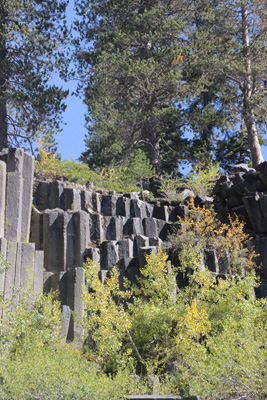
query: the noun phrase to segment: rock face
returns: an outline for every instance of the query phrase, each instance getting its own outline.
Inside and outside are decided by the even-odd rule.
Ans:
[[[4,271],[0,276],[0,289],[3,293],[4,298],[11,300],[18,299],[17,290],[21,287],[31,290],[36,293],[43,291],[43,251],[36,250],[35,243],[29,243],[32,200],[33,179],[34,169],[34,158],[20,149],[5,149],[0,154],[0,250],[9,264],[9,268]]]
[[[52,289],[58,289],[63,311],[62,324],[62,333],[67,340],[78,340],[82,333],[78,325],[73,319],[71,311],[80,316],[83,311],[82,290],[85,280],[83,265],[88,258],[99,263],[99,278],[104,282],[109,270],[115,266],[119,269],[121,286],[123,276],[134,282],[146,260],[145,256],[151,252],[156,253],[158,248],[167,249],[170,261],[177,267],[179,260],[177,252],[170,249],[166,240],[173,227],[182,229],[182,224],[177,224],[177,219],[187,214],[188,210],[184,204],[177,202],[170,204],[163,200],[152,199],[148,201],[139,200],[137,193],[119,194],[112,192],[99,191],[93,192],[81,186],[60,181],[47,182],[43,181],[35,182],[32,203],[34,158],[20,149],[5,149],[0,154],[0,250],[11,267],[0,275],[0,288],[5,298],[13,300],[17,287],[31,288],[33,292],[48,292]],[[255,170],[243,165],[235,166],[233,176],[222,175],[214,187],[215,196],[214,207],[221,219],[225,218],[226,212],[235,212],[244,220],[254,236],[255,249],[263,266],[263,278],[267,279],[267,266],[265,254],[267,250],[267,164],[263,163]],[[226,254],[223,272],[219,266],[215,250],[203,251],[203,262],[214,274],[231,273],[230,265]],[[197,205],[211,204],[212,199],[199,196],[194,199]],[[184,287],[187,283],[187,276],[181,272],[177,277],[178,284]],[[264,288],[259,291],[260,295],[267,292]]]

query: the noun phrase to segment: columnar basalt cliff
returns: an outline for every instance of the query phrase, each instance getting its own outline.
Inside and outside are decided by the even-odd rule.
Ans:
[[[234,213],[238,215],[240,219],[246,222],[245,228],[248,233],[252,236],[252,240],[255,247],[255,253],[259,255],[257,261],[261,268],[261,275],[263,282],[261,286],[258,290],[259,295],[266,297],[267,293],[266,289],[267,273],[267,162],[264,162],[255,169],[251,168],[244,164],[237,165],[233,167],[234,173],[231,175],[222,175],[216,183],[213,191],[215,196],[214,201],[215,208],[221,218],[230,213]]]
[[[71,315],[72,310],[78,315],[83,313],[82,290],[85,280],[83,264],[89,258],[99,263],[99,276],[103,283],[109,270],[115,266],[119,268],[121,280],[125,275],[131,282],[135,281],[140,269],[145,263],[145,255],[150,252],[156,252],[158,247],[166,249],[173,264],[179,265],[177,253],[168,247],[167,237],[174,227],[178,228],[177,219],[188,213],[186,202],[177,202],[170,204],[164,200],[154,199],[146,201],[140,200],[137,193],[117,194],[115,192],[91,191],[82,186],[62,181],[33,181],[34,158],[20,149],[6,149],[0,155],[0,249],[11,267],[0,276],[0,288],[6,298],[12,299],[17,287],[31,287],[34,292],[58,289],[63,311],[62,326],[62,333],[68,341],[78,339],[81,334],[80,328]],[[220,218],[224,218],[228,211],[235,212],[247,222],[247,228],[253,236],[253,240],[262,266],[262,278],[267,278],[267,196],[267,163],[262,163],[256,171],[245,166],[236,166],[234,175],[229,176],[223,175],[217,182],[214,189],[215,197],[214,204]],[[223,266],[218,263],[215,251],[210,250],[203,253],[203,259],[210,270],[217,274],[231,272],[227,257]],[[195,203],[199,205],[210,203],[213,199],[196,196]],[[177,277],[179,285],[185,284],[183,275]],[[258,294],[265,295],[264,283]]]
[[[4,297],[12,300],[16,293],[16,289],[21,287],[27,288],[31,285],[32,289],[35,293],[42,291],[43,285],[43,252],[36,248],[34,242],[29,242],[32,201],[33,176],[34,172],[34,158],[20,149],[3,150],[0,154],[0,249],[10,266],[9,268],[0,275],[0,289],[3,293]]]

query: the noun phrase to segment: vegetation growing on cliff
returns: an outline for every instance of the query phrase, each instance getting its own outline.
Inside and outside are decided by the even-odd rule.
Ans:
[[[174,269],[167,260],[167,255],[161,251],[156,255],[150,253],[136,285],[130,286],[127,280],[122,281],[115,268],[109,273],[104,286],[99,280],[97,263],[89,263],[86,270],[89,292],[85,287],[84,300],[86,310],[83,326],[85,330],[84,343],[80,350],[71,345],[63,344],[60,335],[60,307],[53,294],[33,296],[29,293],[16,293],[20,301],[11,303],[7,299],[1,298],[0,371],[0,398],[5,399],[72,399],[113,400],[122,399],[126,394],[159,392],[163,394],[196,395],[211,399],[230,399],[243,397],[264,399],[266,392],[266,373],[267,308],[266,299],[255,299],[252,289],[259,284],[254,272],[234,276],[217,277],[203,268],[201,247],[214,244],[215,237],[209,234],[207,223],[214,225],[212,209],[202,211],[201,218],[197,221],[195,212],[201,213],[191,205],[191,217],[186,217],[186,232],[193,231],[193,237],[181,240],[180,267]],[[243,225],[236,220],[234,225],[217,227],[217,233],[225,236],[230,254],[243,253],[243,257],[251,267],[251,254],[247,251],[243,252],[244,243],[248,238],[242,232]],[[188,285],[182,288],[177,286],[176,275],[188,271]],[[208,236],[205,244],[203,235]],[[196,243],[196,235],[201,235]],[[220,242],[224,250],[225,244]]]
[[[192,236],[181,239],[180,268],[174,269],[167,261],[167,255],[159,251],[158,255],[150,254],[147,258],[147,264],[140,272],[137,285],[131,286],[124,280],[124,289],[119,282],[118,271],[113,270],[103,286],[99,281],[97,264],[89,263],[87,271],[87,284],[92,289],[89,293],[85,289],[84,298],[88,314],[85,318],[84,327],[89,333],[86,349],[91,360],[95,357],[107,373],[116,373],[127,366],[132,368],[133,372],[148,378],[148,382],[152,382],[155,376],[159,378],[160,386],[158,390],[163,394],[198,395],[204,398],[227,398],[263,396],[266,390],[266,349],[263,343],[266,339],[266,300],[256,300],[253,294],[253,288],[259,284],[254,272],[248,272],[244,278],[244,269],[251,270],[253,253],[243,247],[247,238],[243,233],[243,225],[237,220],[228,226],[215,221],[214,211],[196,208],[191,204],[191,217],[186,218],[186,231],[191,232]],[[243,275],[217,277],[203,267],[201,248],[216,245],[231,253],[231,264],[233,269]],[[187,273],[188,285],[184,288],[177,287],[176,276],[178,272]],[[216,225],[218,229],[213,232],[208,228]],[[196,220],[197,214],[202,212],[200,218]],[[241,256],[239,261],[237,254]]]
[[[113,190],[117,192],[124,192],[139,191],[143,186],[143,182],[147,181],[153,176],[154,172],[145,154],[142,150],[138,150],[134,156],[125,164],[118,166],[111,166],[108,168],[104,168],[97,173],[92,170],[84,163],[78,163],[74,160],[70,161],[64,160],[62,161],[46,150],[43,144],[40,145],[38,158],[35,162],[35,173],[38,179],[54,179],[52,178],[66,179],[70,181],[84,185],[91,185],[94,189]]]

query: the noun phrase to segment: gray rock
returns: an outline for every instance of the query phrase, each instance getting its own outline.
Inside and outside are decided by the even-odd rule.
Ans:
[[[99,273],[99,278],[102,284],[105,284],[106,279],[109,271],[107,270],[100,270]]]
[[[161,240],[165,241],[170,233],[171,233],[173,228],[173,224],[170,225],[170,224],[162,220],[156,220],[157,224],[157,230],[158,234],[157,235]]]
[[[63,220],[63,217],[58,218],[59,214],[63,214],[56,211],[45,210],[43,217],[43,239],[44,261],[44,268],[48,271],[56,273],[64,269],[64,263],[63,259],[64,249]]]
[[[152,204],[147,202],[145,203],[146,209],[146,213],[147,217],[152,217],[154,208],[154,204]]]
[[[22,243],[17,243],[16,259],[15,270],[15,280],[14,285],[16,289],[19,289],[21,286],[21,263],[22,247]],[[19,300],[19,295],[18,298],[17,300]]]
[[[153,394],[151,395],[133,395],[127,396],[126,395],[125,400],[199,400],[198,397],[195,396],[183,397],[176,395],[163,395]]]
[[[235,185],[231,187],[228,194],[228,198],[227,205],[229,209],[239,206],[241,203],[242,205],[242,198],[237,192],[235,189],[235,186],[237,185]]]
[[[244,196],[243,198],[243,202],[246,208],[246,210],[248,214],[250,222],[255,232],[262,233],[263,233],[267,232],[267,227],[262,213],[262,209],[260,203],[260,198],[257,194],[256,196]]]
[[[85,211],[90,212],[93,210],[93,196],[92,192],[91,192],[87,190],[82,190],[81,193],[81,209]]]
[[[265,282],[261,282],[259,286],[255,288],[254,289],[256,298],[258,299],[262,298],[266,298],[267,296],[267,283]]]
[[[22,288],[26,289],[33,288],[34,267],[35,265],[35,245],[32,243],[22,243],[21,252],[21,258],[20,279],[20,284]]]
[[[48,182],[39,182],[35,192],[34,201],[35,206],[40,210],[44,211],[45,209],[49,209],[50,207],[49,201],[50,193],[50,183]]]
[[[43,292],[44,294],[48,294],[51,290],[52,285],[51,284],[51,277],[53,276],[53,272],[49,272],[44,270],[43,273]]]
[[[64,186],[64,182],[56,180],[54,181],[52,181],[49,185],[49,208],[51,209],[60,208],[63,202],[62,196],[63,197]]]
[[[220,262],[220,274],[226,274],[231,275],[230,257],[228,252],[224,252],[223,257],[221,257]]]
[[[260,267],[260,271],[263,279],[267,279],[267,237],[261,236],[256,236],[256,237],[253,241],[253,245],[255,246],[254,251],[255,249],[255,254],[258,254],[258,257],[256,259],[257,266]]]
[[[85,261],[88,258],[92,260],[94,262],[100,263],[100,249],[97,247],[89,247],[91,248],[87,248],[85,252]]]
[[[215,272],[217,275],[219,272],[219,264],[216,252],[214,249],[205,249],[204,252],[204,256],[205,264],[207,267],[211,272]]]
[[[181,191],[177,196],[177,201],[179,197],[179,201],[182,201],[188,198],[194,197],[195,195],[193,191],[189,189],[185,189]]]
[[[139,235],[135,235],[134,238],[134,256],[138,256],[139,252],[139,249],[142,247],[148,247],[149,245],[149,238],[147,236]]]
[[[143,227],[145,236],[149,237],[153,237],[158,236],[157,224],[157,220],[154,218],[144,218],[143,221]]]
[[[35,246],[37,250],[43,250],[43,213],[38,210],[37,208],[33,207],[32,209],[31,222],[30,241],[35,243]]]
[[[75,267],[82,267],[84,262],[84,258],[90,239],[89,216],[85,211],[74,212],[74,227],[75,237],[74,235],[75,243]]]
[[[71,310],[69,306],[65,305],[63,305],[62,310],[61,326],[60,333],[64,341],[67,341],[71,317]]]
[[[140,269],[144,267],[147,263],[146,258],[149,254],[154,253],[152,254],[157,254],[157,248],[154,246],[151,246],[147,247],[141,247],[139,250],[139,265]]]
[[[249,183],[255,183],[253,182],[260,180],[259,175],[257,171],[253,169],[251,169],[251,170],[244,174],[243,176],[244,180],[245,180]]]
[[[101,211],[101,194],[99,193],[94,192],[92,195],[93,210],[96,212],[100,213]]]
[[[179,206],[171,207],[170,211],[169,220],[171,222],[177,222],[180,218],[184,218],[189,212],[188,207],[185,206],[185,205],[181,205]]]
[[[123,217],[129,218],[130,216],[130,199],[122,196],[121,196],[117,198],[116,205],[116,215],[125,216]]]
[[[267,161],[264,161],[264,162],[260,164],[256,167],[256,171],[258,172],[260,179],[266,189],[267,187]]]
[[[116,197],[112,195],[102,195],[101,206],[101,213],[105,216],[115,216],[116,214]]]
[[[63,305],[67,304],[67,293],[68,287],[67,283],[68,275],[67,271],[65,272],[61,272],[58,274],[59,276],[58,291],[59,289],[59,300],[62,306]]]
[[[251,183],[251,184],[244,180],[243,181],[239,183],[234,185],[234,188],[235,190],[241,197],[246,196],[253,192],[255,192],[257,188],[255,184],[256,183]]]
[[[131,199],[130,204],[130,217],[133,218],[140,218],[142,219],[146,217],[147,216],[146,211],[146,207],[144,202],[138,199]]]
[[[169,221],[169,218],[170,210],[168,206],[158,206],[160,207],[155,206],[153,212],[153,218],[159,219],[163,220],[167,222]]]
[[[234,164],[233,169],[234,173],[241,172],[243,172],[256,171],[252,168],[248,167],[248,165],[243,163],[235,165]]]
[[[244,178],[243,177],[245,173],[246,172],[237,172],[232,176],[231,181],[235,184],[236,184],[244,182]]]
[[[266,227],[267,230],[267,194],[260,193],[259,198],[260,207],[263,215]]]
[[[6,267],[0,263],[0,293],[3,293],[4,289],[4,283],[5,279]],[[6,260],[7,242],[5,238],[3,237],[1,238],[0,239],[0,251],[3,255],[4,259]]]
[[[116,241],[105,241],[101,243],[100,248],[100,264],[101,270],[110,270],[113,266],[117,264],[119,258],[118,253],[118,247]]]
[[[240,205],[240,206],[233,208],[232,207],[232,212],[236,214],[239,218],[241,221],[245,221],[248,226],[249,223],[249,228],[251,224],[250,223],[249,218],[247,213],[246,208],[244,205]]]
[[[149,238],[149,246],[160,248],[162,248],[163,242],[159,237],[152,237],[154,238]]]
[[[142,220],[139,218],[130,218],[132,219],[128,219],[124,225],[123,230],[123,235],[143,235],[144,233],[143,225],[142,224]]]
[[[104,228],[103,230],[103,217],[99,214],[94,214],[90,213],[89,216],[90,239],[91,242],[100,241],[105,239],[106,232]]]
[[[119,260],[125,258],[133,258],[133,242],[132,240],[128,238],[124,238],[117,242],[118,250],[118,254]]]
[[[120,271],[124,271],[124,277],[130,281],[132,285],[137,283],[137,277],[140,276],[139,263],[138,259],[136,258],[125,258],[120,260],[119,265]]]
[[[83,314],[84,310],[82,295],[83,288],[85,284],[85,272],[83,268],[76,268],[67,271],[67,304],[70,308],[75,314],[75,319],[71,316],[68,335],[67,340],[74,341],[78,346],[82,344],[80,341],[83,336],[83,330],[81,326],[81,318]]]
[[[125,197],[128,197],[128,195],[130,199],[139,199],[138,192],[131,192],[127,194],[125,194]]]
[[[0,238],[4,236],[5,220],[5,206],[6,188],[6,164],[2,161],[0,161]]]
[[[9,267],[6,271],[5,275],[4,290],[4,298],[7,299],[12,300],[13,296],[15,280],[16,266],[16,260],[17,244],[16,242],[8,241],[7,244],[6,259],[7,263],[8,261]]]
[[[44,267],[43,269],[44,261],[44,255],[43,251],[36,251],[35,254],[34,274],[33,287],[33,292],[36,293],[41,293],[43,289],[43,273]]]
[[[1,152],[0,150],[0,160],[4,162],[6,164],[7,164],[8,156],[9,149],[8,148],[4,148],[4,150],[3,148]]]
[[[105,231],[105,235],[104,235],[107,240],[113,240],[117,241],[121,239],[123,235],[123,231],[125,222],[125,217],[119,216],[115,216],[117,217],[103,217],[103,228]]]
[[[7,240],[16,241],[20,241],[21,235],[22,221],[23,181],[23,169],[24,151],[21,149],[9,149],[7,167],[6,197],[5,229],[5,236]]]
[[[229,180],[230,181],[223,182],[220,186],[220,196],[224,198],[228,198],[230,190],[230,189],[233,185],[233,183]]]
[[[22,181],[23,179],[22,188],[22,192],[21,215],[21,226],[20,241],[27,242],[29,241],[30,231],[30,223],[32,204],[33,181],[34,173],[34,157],[29,154],[24,153],[23,160]]]
[[[68,211],[66,210],[73,211],[80,211],[81,209],[81,201],[80,192],[78,189],[68,188],[64,188],[61,198],[60,208],[63,210]]]

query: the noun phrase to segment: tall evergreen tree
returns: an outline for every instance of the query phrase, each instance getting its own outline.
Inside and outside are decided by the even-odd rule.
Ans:
[[[182,97],[181,70],[180,65],[183,59],[183,30],[180,17],[182,1],[172,0],[167,1],[159,0],[76,0],[76,10],[81,19],[75,24],[79,34],[77,56],[80,77],[85,88],[85,101],[88,107],[86,149],[81,159],[95,168],[128,156],[135,148],[143,147],[149,156],[151,164],[159,171],[162,166],[161,151],[167,152],[171,164],[178,163],[177,145],[173,152],[166,139],[175,136],[175,143],[183,142],[181,130],[182,112],[178,104]]]
[[[49,83],[53,71],[57,70],[63,73],[67,66],[66,55],[64,51],[68,37],[68,31],[65,24],[65,11],[68,0],[0,0],[0,150],[9,145],[21,145],[25,147],[30,147],[33,140],[44,132],[55,132],[59,130],[60,119],[59,115],[65,108],[63,100],[67,95],[67,91]]]
[[[263,160],[259,143],[260,135],[259,127],[266,124],[267,113],[266,92],[264,88],[264,82],[266,78],[267,63],[266,50],[267,28],[267,6],[265,1],[259,0],[196,0],[188,3],[188,10],[192,22],[191,29],[187,31],[190,50],[185,58],[185,68],[190,71],[190,65],[195,63],[202,72],[196,82],[194,89],[196,99],[214,82],[219,82],[216,91],[216,101],[213,101],[213,107],[216,112],[221,111],[223,118],[221,127],[226,135],[224,139],[219,141],[220,146],[225,143],[226,148],[229,142],[240,145],[235,148],[243,148],[245,153],[247,144],[249,148],[253,165],[257,166]],[[232,144],[227,155],[233,154]],[[217,149],[217,155],[222,154],[221,149]]]

